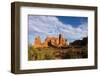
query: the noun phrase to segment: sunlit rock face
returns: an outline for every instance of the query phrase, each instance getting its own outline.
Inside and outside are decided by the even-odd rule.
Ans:
[[[53,47],[59,48],[60,47],[68,47],[69,45],[69,44],[68,40],[64,39],[60,33],[59,36],[60,37],[47,36],[44,42],[42,43],[41,44],[41,40],[39,36],[38,35],[35,39],[34,47],[38,48],[42,48]]]
[[[41,40],[39,36],[37,36],[36,38],[35,36],[34,47],[38,48],[36,47],[40,48],[42,47],[42,45]]]

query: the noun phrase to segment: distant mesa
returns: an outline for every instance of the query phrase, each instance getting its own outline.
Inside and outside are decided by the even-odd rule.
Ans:
[[[61,47],[68,47],[69,45],[69,43],[67,39],[63,38],[61,34],[59,34],[59,37],[49,36],[48,35],[43,43],[42,44],[40,36],[36,36],[35,38],[34,45],[35,48],[41,48],[54,47],[58,48]]]

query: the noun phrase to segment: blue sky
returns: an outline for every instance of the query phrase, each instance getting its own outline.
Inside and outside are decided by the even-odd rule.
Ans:
[[[68,17],[64,16],[56,16],[61,22],[65,24],[69,24],[73,26],[71,27],[77,27],[83,23],[87,23],[87,17],[78,17],[66,16]]]
[[[40,36],[41,40],[41,41],[45,41],[43,40],[48,36],[59,36],[57,35],[62,34],[64,38],[68,39],[69,42],[73,42],[75,40],[82,39],[83,37],[87,37],[88,33],[88,18],[86,17],[79,17],[63,16],[41,16],[29,15],[28,18],[28,28],[29,26],[28,31],[28,40],[29,44],[33,44],[34,43],[34,39],[36,36]]]

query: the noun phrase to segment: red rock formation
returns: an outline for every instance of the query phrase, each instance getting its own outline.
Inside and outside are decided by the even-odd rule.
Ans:
[[[41,48],[42,46],[41,40],[39,36],[37,36],[36,38],[35,36],[34,47],[36,47],[37,49],[37,47]]]
[[[45,48],[50,46],[57,47],[67,47],[69,45],[67,40],[67,43],[66,41],[62,36],[60,33],[59,37],[48,36],[42,44],[40,38],[41,37],[37,37],[35,38],[35,42],[34,46],[37,48]]]

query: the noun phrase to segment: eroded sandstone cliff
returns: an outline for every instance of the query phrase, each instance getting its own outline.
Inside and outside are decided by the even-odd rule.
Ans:
[[[34,46],[36,48],[41,48],[54,47],[58,47],[56,48],[61,47],[67,47],[69,44],[67,39],[66,41],[65,37],[64,39],[60,33],[59,36],[60,37],[49,36],[48,35],[43,43],[41,43],[41,39],[38,35],[35,39]]]

